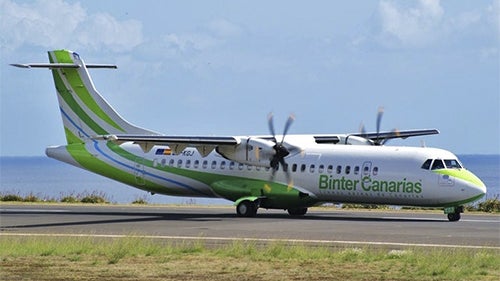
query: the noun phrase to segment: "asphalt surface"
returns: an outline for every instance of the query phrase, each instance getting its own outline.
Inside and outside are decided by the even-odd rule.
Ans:
[[[245,218],[237,217],[234,208],[228,207],[170,206],[128,206],[62,205],[0,204],[0,235],[26,235],[99,236],[106,237],[138,235],[161,239],[185,240],[192,239],[200,239],[220,243],[243,239],[258,241],[286,241],[321,244],[333,246],[344,245],[378,245],[394,247],[442,247],[487,248],[500,249],[500,215],[464,213],[459,222],[449,222],[444,214],[438,212],[372,211],[344,210],[332,208],[312,208],[305,217],[291,218],[286,212],[279,210],[259,210],[256,218]]]

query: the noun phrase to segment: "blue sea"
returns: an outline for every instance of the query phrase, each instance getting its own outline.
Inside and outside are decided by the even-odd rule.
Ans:
[[[0,157],[0,193],[5,194],[17,194],[23,196],[33,194],[42,199],[54,198],[59,199],[67,195],[104,194],[108,201],[115,203],[130,203],[135,200],[142,199],[154,204],[187,204],[210,205],[231,205],[229,201],[221,199],[193,198],[152,195],[148,193],[72,166],[47,157]],[[488,189],[486,198],[492,198],[500,195],[500,155],[458,155],[464,166],[475,174],[484,182]]]

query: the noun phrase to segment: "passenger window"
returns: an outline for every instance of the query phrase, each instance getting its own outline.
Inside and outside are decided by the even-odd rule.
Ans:
[[[364,175],[368,175],[369,174],[369,170],[370,170],[369,166],[364,166],[363,173]]]
[[[324,171],[324,165],[319,165],[318,171],[319,173],[323,173]]]
[[[220,169],[223,170],[225,169],[226,163],[225,161],[221,161],[220,165]]]
[[[235,163],[236,162],[231,161],[229,165],[229,169],[232,170],[234,169]]]
[[[357,175],[359,174],[360,168],[359,166],[355,166],[354,170],[354,174]]]
[[[306,170],[306,166],[307,165],[303,164],[301,166],[301,172],[304,172]]]
[[[310,166],[310,173],[314,173],[315,171],[315,165],[313,164],[311,165]]]
[[[423,164],[421,167],[422,169],[427,170],[430,168],[432,161],[432,159],[427,159]]]
[[[180,158],[177,163],[177,167],[180,168],[182,167],[182,161]]]
[[[346,166],[345,171],[346,174],[350,174],[351,167],[350,166]]]
[[[217,164],[216,161],[212,161],[211,167],[212,169],[216,169]]]
[[[333,171],[333,165],[328,165],[327,169],[327,173],[331,174]]]
[[[205,169],[206,169],[208,165],[208,161],[206,160],[204,160],[202,164],[202,168]]]
[[[194,166],[192,166],[196,169],[198,169],[199,165],[199,160],[195,160],[194,162]]]
[[[169,166],[173,166],[174,164],[174,159],[170,159],[169,164]]]
[[[444,169],[445,167],[441,159],[437,159],[435,160],[434,161],[434,162],[432,166],[432,170],[440,169]]]
[[[373,175],[377,175],[378,173],[378,167],[374,167],[372,171]]]
[[[252,169],[252,165],[247,165],[247,168],[250,172]],[[279,168],[279,167],[278,166],[278,168]]]
[[[337,174],[341,174],[342,170],[342,167],[339,165],[338,165],[336,170]]]
[[[238,169],[241,170],[243,170],[244,164],[240,163],[238,165]]]
[[[185,163],[186,168],[190,168],[191,162],[191,160],[186,160],[186,165]]]
[[[293,164],[292,167],[292,172],[296,172],[297,168],[297,164]]]

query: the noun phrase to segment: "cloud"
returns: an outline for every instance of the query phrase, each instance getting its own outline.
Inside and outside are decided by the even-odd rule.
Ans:
[[[119,21],[107,13],[90,14],[78,3],[71,4],[61,0],[40,0],[27,4],[20,4],[7,0],[0,0],[0,42],[2,50],[14,50],[26,44],[39,47],[50,48],[98,49],[104,47],[116,51],[128,51],[142,42],[142,27],[141,22],[134,20]]]
[[[419,46],[423,46],[435,40],[438,33],[436,31],[440,26],[444,12],[440,4],[439,0],[420,0],[417,6],[406,9],[398,7],[392,2],[382,0],[379,4],[379,9],[381,24],[381,29],[383,40],[396,41],[402,45]]]

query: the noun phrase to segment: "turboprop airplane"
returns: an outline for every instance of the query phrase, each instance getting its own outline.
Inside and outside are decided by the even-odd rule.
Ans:
[[[377,133],[332,134],[287,135],[293,120],[292,115],[287,121],[282,135],[275,135],[272,114],[268,121],[270,135],[242,136],[187,136],[165,135],[133,125],[122,118],[97,91],[88,72],[89,68],[116,68],[116,65],[96,64],[85,64],[77,53],[66,50],[48,51],[50,63],[12,64],[17,67],[30,68],[47,68],[51,70],[56,88],[67,144],[48,147],[45,153],[50,157],[90,171],[151,193],[178,196],[223,198],[233,201],[239,216],[254,217],[259,208],[287,210],[291,216],[304,216],[309,207],[329,202],[338,203],[356,203],[432,207],[443,207],[449,221],[459,221],[464,204],[480,199],[486,192],[486,187],[481,180],[465,168],[454,154],[443,149],[420,147],[390,146],[383,145],[390,139],[437,134],[435,129],[380,132],[381,111],[377,119]]]

